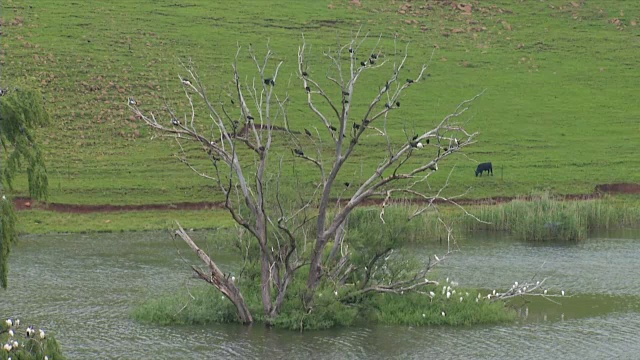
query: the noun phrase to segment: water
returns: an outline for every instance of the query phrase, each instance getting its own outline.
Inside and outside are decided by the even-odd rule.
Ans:
[[[469,359],[502,358],[515,355],[523,359],[560,357],[566,359],[605,358],[633,358],[640,350],[637,334],[640,330],[640,271],[636,257],[640,252],[640,231],[598,235],[578,245],[532,245],[493,235],[479,235],[462,243],[460,252],[451,257],[439,271],[439,276],[457,280],[461,286],[480,287],[488,290],[507,288],[515,281],[547,278],[546,283],[552,291],[565,290],[571,297],[559,298],[557,305],[538,298],[529,303],[519,303],[523,316],[516,324],[457,328],[443,327],[406,327],[372,326],[303,333],[234,325],[184,326],[153,326],[132,321],[129,314],[134,307],[145,299],[168,292],[185,291],[194,284],[188,265],[199,263],[186,246],[171,239],[163,232],[33,236],[23,237],[11,256],[10,289],[0,292],[0,315],[17,317],[55,333],[69,359],[194,359],[198,358],[381,359],[422,359],[426,358]],[[216,259],[229,265],[234,263],[214,249]],[[419,250],[430,254],[444,249],[433,247]]]

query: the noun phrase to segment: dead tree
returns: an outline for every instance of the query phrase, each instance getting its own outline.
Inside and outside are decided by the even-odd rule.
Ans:
[[[375,254],[365,269],[359,269],[350,262],[350,254],[344,241],[349,214],[372,198],[384,199],[380,218],[384,221],[384,208],[396,194],[425,199],[428,207],[434,207],[436,198],[455,203],[455,199],[443,198],[440,192],[425,194],[418,185],[427,182],[442,160],[474,143],[477,133],[468,131],[456,121],[480,94],[459,104],[453,113],[436,122],[431,129],[413,134],[405,133],[405,138],[399,142],[385,130],[391,114],[399,108],[401,93],[423,82],[428,64],[423,65],[415,78],[402,79],[407,57],[396,52],[385,53],[380,45],[381,38],[371,40],[357,33],[350,42],[323,53],[329,70],[320,79],[307,62],[307,45],[304,39],[298,50],[297,69],[300,91],[306,92],[306,103],[316,120],[313,133],[296,119],[291,123],[287,115],[288,94],[276,94],[280,86],[279,73],[282,63],[271,64],[273,54],[269,49],[260,61],[251,47],[247,50],[256,69],[254,78],[244,80],[237,66],[242,50],[238,47],[232,68],[234,85],[232,101],[237,107],[229,110],[223,102],[215,102],[208,95],[205,87],[191,66],[184,65],[189,77],[179,77],[191,108],[186,116],[178,118],[175,111],[166,106],[167,117],[144,112],[134,102],[129,104],[134,113],[149,126],[176,139],[181,148],[190,142],[199,143],[212,167],[203,170],[184,154],[178,158],[197,174],[213,182],[225,198],[224,205],[232,217],[258,243],[263,311],[267,319],[274,319],[280,312],[288,289],[300,267],[309,266],[306,291],[303,295],[303,303],[307,311],[312,311],[315,294],[321,282],[327,280],[341,286],[352,273],[360,272],[364,279],[356,293],[418,291],[422,286],[437,283],[426,279],[425,274],[445,256],[434,256],[424,268],[411,276],[383,284],[373,281],[371,271],[381,261],[387,258],[391,249]],[[361,144],[381,136],[386,142],[386,148],[375,169],[358,185],[345,183],[353,192],[348,199],[337,201],[331,196],[338,177]],[[240,320],[245,323],[252,323],[252,317],[237,286],[180,228],[177,233],[199,256],[210,271],[194,268],[199,277],[216,287],[235,304]],[[317,173],[317,184],[292,205],[283,200],[282,181],[283,160],[290,156],[307,162]],[[380,88],[364,109],[351,109],[351,101],[362,74],[374,71],[391,74],[380,80]],[[202,115],[196,111],[196,102],[205,106],[208,112]],[[333,240],[328,257],[324,255],[326,247]],[[342,94],[336,99],[329,94],[338,91]],[[314,150],[304,152],[303,146]]]

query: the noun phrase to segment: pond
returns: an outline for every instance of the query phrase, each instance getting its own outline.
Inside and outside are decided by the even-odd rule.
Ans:
[[[450,327],[406,327],[374,326],[301,333],[235,325],[185,326],[157,326],[137,323],[130,318],[130,311],[143,300],[167,292],[185,291],[194,283],[188,265],[197,262],[186,246],[171,239],[166,232],[152,232],[24,236],[12,252],[9,289],[0,293],[0,316],[18,317],[54,333],[70,359],[100,358],[105,359],[246,358],[333,359],[338,358],[365,359],[422,359],[428,357],[454,359],[482,359],[512,357],[531,359],[559,357],[565,359],[594,358],[627,358],[640,352],[640,268],[636,259],[640,252],[640,231],[626,230],[594,236],[581,244],[526,244],[493,234],[480,234],[460,243],[461,251],[450,257],[438,271],[438,277],[455,279],[461,286],[478,287],[488,290],[508,288],[515,281],[545,278],[551,292],[563,290],[570,296],[555,299],[558,305],[538,297],[529,303],[517,302],[522,317],[514,324],[496,326]],[[442,245],[433,245],[423,253],[443,252]],[[232,264],[232,259],[216,257],[223,263]],[[197,232],[195,238],[204,236],[204,232]]]

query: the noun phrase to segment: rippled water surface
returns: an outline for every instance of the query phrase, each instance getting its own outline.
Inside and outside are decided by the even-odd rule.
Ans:
[[[513,357],[529,359],[548,358],[576,359],[607,358],[634,358],[640,351],[640,278],[640,231],[621,231],[595,236],[582,244],[566,245],[534,245],[513,241],[501,236],[481,234],[462,243],[460,252],[451,257],[439,271],[441,277],[449,276],[465,286],[493,289],[507,288],[515,281],[529,280],[534,274],[539,279],[546,278],[551,291],[565,290],[571,296],[559,299],[559,305],[540,299],[522,305],[523,319],[511,325],[457,328],[441,327],[414,328],[377,326],[299,333],[233,325],[189,326],[156,326],[136,323],[130,319],[130,311],[143,300],[167,292],[183,291],[192,280],[188,264],[197,264],[186,247],[160,232],[77,235],[24,236],[11,255],[10,289],[0,292],[0,316],[19,317],[55,333],[70,359],[156,359],[252,358],[331,359],[340,358],[367,359],[378,358],[419,359],[427,358],[480,359]],[[441,253],[442,247],[419,248],[424,254]],[[217,257],[222,263],[233,264],[232,259]]]

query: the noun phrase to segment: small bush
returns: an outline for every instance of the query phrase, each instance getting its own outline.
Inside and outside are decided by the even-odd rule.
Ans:
[[[516,314],[507,308],[503,302],[491,302],[485,299],[477,299],[477,291],[460,289],[448,298],[441,292],[434,288],[434,297],[421,293],[415,293],[403,295],[393,294],[378,294],[370,300],[369,317],[379,323],[393,325],[410,325],[414,326],[435,325],[459,325],[492,324],[514,321]]]
[[[21,325],[20,319],[9,319],[2,320],[0,327],[0,360],[6,360],[10,358],[17,360],[64,360],[59,344],[51,334],[47,334],[41,329],[35,328],[32,326]]]
[[[201,285],[193,288],[187,294],[187,292],[162,296],[148,301],[135,309],[132,314],[134,319],[139,321],[159,324],[163,325],[178,324],[197,324],[220,323],[229,323],[237,321],[236,310],[232,303],[213,287]]]

